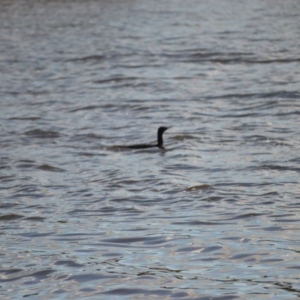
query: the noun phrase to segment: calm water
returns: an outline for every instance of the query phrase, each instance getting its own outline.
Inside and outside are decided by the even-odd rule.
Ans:
[[[300,188],[299,184],[300,162],[300,2],[296,0],[278,1],[139,1],[10,1],[0,0],[0,166],[1,170],[0,213],[0,293],[1,299],[164,299],[293,299],[300,297]],[[124,150],[113,146],[155,141],[157,127],[172,126],[164,135],[166,149]]]

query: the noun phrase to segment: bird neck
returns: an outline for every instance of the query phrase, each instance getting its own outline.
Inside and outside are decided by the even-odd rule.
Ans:
[[[157,146],[160,148],[163,148],[163,137],[161,133],[159,131],[157,137],[157,144],[158,142]]]

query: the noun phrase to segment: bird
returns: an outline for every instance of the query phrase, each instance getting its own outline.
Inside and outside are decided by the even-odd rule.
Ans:
[[[157,147],[161,149],[165,149],[163,143],[163,134],[166,130],[170,128],[171,127],[159,127],[157,131],[157,144],[137,144],[133,145],[121,146],[121,148],[138,149],[143,149],[148,148]]]

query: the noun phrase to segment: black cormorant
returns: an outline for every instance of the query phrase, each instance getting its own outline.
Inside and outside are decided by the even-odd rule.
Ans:
[[[157,133],[157,144],[140,144],[134,145],[122,146],[122,148],[139,149],[149,148],[156,147],[163,149],[164,149],[163,142],[163,134],[169,127],[159,127]]]

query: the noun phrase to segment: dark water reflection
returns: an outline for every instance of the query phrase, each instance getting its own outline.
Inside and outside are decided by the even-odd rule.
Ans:
[[[294,299],[300,296],[299,275],[299,230],[300,226],[299,151],[300,74],[299,69],[299,2],[289,1],[252,1],[248,3],[236,1],[146,1],[86,1],[82,3],[70,1],[0,1],[0,67],[1,169],[0,232],[1,245],[0,292],[1,299],[179,299]],[[164,135],[166,149],[124,150],[115,145],[155,141],[157,127],[173,125]]]

